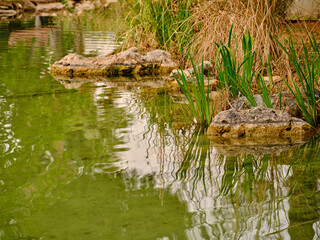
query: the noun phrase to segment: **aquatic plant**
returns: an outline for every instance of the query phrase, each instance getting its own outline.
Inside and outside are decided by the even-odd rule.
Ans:
[[[255,52],[252,48],[252,37],[249,31],[247,34],[243,33],[242,38],[242,43],[243,59],[239,61],[238,53],[238,49],[235,50],[235,54],[231,49],[231,44],[233,28],[232,26],[229,32],[228,46],[226,46],[222,43],[216,43],[218,48],[218,52],[215,63],[215,68],[218,74],[218,78],[221,89],[229,89],[233,98],[237,97],[241,93],[249,102],[253,106],[258,106],[253,95],[252,87],[251,87],[254,74],[253,66],[254,64]],[[235,39],[236,45],[237,43],[237,39]]]
[[[302,44],[302,49],[303,51],[300,59],[295,45],[293,42],[292,38],[289,38],[288,43],[288,49],[278,40],[276,39],[277,42],[281,47],[287,56],[288,56],[289,60],[296,72],[298,82],[291,78],[290,80],[292,87],[287,80],[285,82],[287,86],[293,95],[306,121],[313,126],[317,126],[317,102],[315,96],[315,85],[319,83],[317,83],[317,57],[314,55],[310,55],[305,42],[301,38]],[[311,46],[317,46],[315,40],[310,37],[309,34],[309,39]]]
[[[128,23],[129,29],[125,37],[124,48],[139,45],[140,49],[160,48],[164,48],[174,54],[178,59],[183,60],[182,65],[188,60],[185,56],[189,53],[193,55],[195,61],[200,62],[202,58],[207,59],[214,59],[217,53],[217,50],[213,42],[218,40],[226,44],[228,40],[228,29],[235,24],[235,36],[240,39],[242,32],[250,31],[253,37],[256,41],[252,47],[256,52],[261,52],[264,62],[270,54],[275,55],[279,54],[279,47],[270,35],[270,33],[277,35],[280,24],[284,22],[284,18],[287,7],[292,0],[264,0],[260,1],[250,0],[226,1],[214,1],[206,0],[200,1],[188,0],[184,1],[180,0],[164,0],[160,1],[144,0],[137,1],[129,0],[123,0],[130,10],[126,18]]]
[[[194,32],[193,27],[193,22],[190,10],[193,0],[166,0],[160,1],[146,0],[142,0],[132,3],[133,9],[129,14],[127,18],[130,20],[130,29],[127,34],[126,40],[130,41],[131,40],[140,45],[144,45],[144,40],[147,40],[147,45],[156,45],[153,47],[159,47],[168,50],[173,49],[181,54],[187,53],[186,51],[192,43],[192,39]]]
[[[204,67],[203,60],[200,66],[196,66],[191,57],[192,68],[193,66],[194,75],[187,76],[182,70],[178,72],[178,76],[174,75],[174,76],[186,98],[187,102],[187,108],[192,114],[196,121],[201,127],[205,127],[209,126],[214,115],[214,111],[212,102],[209,97],[210,88],[208,87],[206,92],[205,85],[205,80]],[[208,77],[208,85],[209,87],[209,75]],[[208,75],[210,71],[209,68]]]
[[[258,72],[256,76],[256,81],[257,83],[259,88],[259,92],[266,107],[271,108],[273,107],[272,104],[270,95],[269,90],[267,86],[266,82],[264,78],[260,72]],[[269,79],[272,79],[272,77],[270,78],[269,76]],[[280,94],[280,98],[281,100],[281,96]]]

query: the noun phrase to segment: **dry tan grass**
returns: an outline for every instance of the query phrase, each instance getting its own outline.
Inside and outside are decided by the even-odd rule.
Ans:
[[[280,27],[284,22],[283,18],[286,5],[288,1],[278,0],[260,0],[262,1],[250,0],[214,1],[206,0],[197,5],[194,10],[193,16],[199,26],[199,30],[195,36],[194,42],[192,46],[192,51],[195,57],[198,61],[202,58],[214,60],[216,56],[217,48],[214,42],[221,42],[227,45],[230,30],[232,25],[235,38],[238,39],[238,44],[240,44],[242,33],[249,31],[253,38],[253,49],[261,54],[262,60],[266,62],[269,55],[279,57],[281,53],[280,49],[271,36],[279,37],[279,31]],[[236,47],[233,41],[233,51]]]

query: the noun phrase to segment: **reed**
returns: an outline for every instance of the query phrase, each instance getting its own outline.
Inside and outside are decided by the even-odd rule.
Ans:
[[[247,34],[243,33],[241,42],[242,46],[242,59],[239,59],[238,47],[237,49],[236,47],[234,53],[231,49],[231,42],[233,35],[233,27],[230,28],[229,35],[228,44],[226,47],[223,43],[217,44],[218,50],[218,54],[216,58],[215,64],[215,68],[218,74],[218,78],[220,85],[221,89],[229,89],[233,98],[237,97],[241,93],[249,102],[252,106],[257,106],[252,89],[252,82],[254,74],[254,66],[255,52],[252,48],[252,35],[248,32]],[[237,46],[237,40],[235,37],[235,42]]]
[[[209,126],[214,115],[214,111],[212,102],[209,97],[210,90],[208,86],[207,90],[206,92],[205,85],[205,78],[203,60],[199,67],[197,67],[191,57],[191,61],[193,68],[194,72],[194,76],[186,76],[183,71],[178,71],[178,76],[174,76],[187,100],[187,108],[192,114],[196,121],[200,126],[205,128]],[[208,77],[208,85],[209,87],[209,75]]]
[[[313,126],[316,127],[317,123],[317,102],[315,96],[315,88],[318,83],[317,80],[317,76],[319,72],[318,64],[319,51],[316,51],[311,54],[310,55],[305,42],[302,38],[302,54],[300,58],[296,48],[296,47],[292,39],[290,37],[288,43],[288,48],[285,47],[280,41],[276,39],[277,42],[281,47],[285,53],[288,57],[290,62],[295,70],[296,71],[297,81],[292,78],[290,80],[291,86],[288,81],[284,81],[293,95],[306,121]],[[309,41],[313,49],[318,49],[316,40],[309,35]]]
[[[138,45],[143,48],[160,48],[174,52],[178,52],[180,56],[182,56],[188,53],[194,35],[193,22],[191,14],[191,5],[194,0],[163,0],[159,1],[147,0],[142,0],[138,1],[126,1],[133,4],[127,18],[130,26],[125,38],[124,48],[132,45],[136,46]]]
[[[243,33],[250,31],[255,41],[252,47],[254,51],[258,52],[262,55],[263,63],[267,61],[269,55],[279,57],[281,50],[272,37],[270,33],[278,37],[280,36],[280,27],[287,24],[284,20],[286,11],[292,0],[260,0],[262,1],[249,0],[215,1],[206,0],[192,8],[192,15],[196,22],[198,31],[196,32],[194,42],[192,45],[191,54],[195,55],[195,61],[199,61],[202,57],[206,59],[212,59],[216,56],[217,52],[214,42],[218,40],[227,46],[228,40],[228,30],[234,25],[234,34],[239,40]],[[262,66],[256,65],[256,71]],[[234,45],[232,48],[233,52],[236,46]]]
[[[264,78],[260,72],[258,72],[258,74],[256,76],[256,80],[259,88],[259,92],[261,96],[266,107],[271,108],[273,107],[271,100],[269,89],[267,86],[266,82]],[[281,99],[281,94],[280,96],[280,101]],[[269,77],[269,79],[273,79],[271,78]]]

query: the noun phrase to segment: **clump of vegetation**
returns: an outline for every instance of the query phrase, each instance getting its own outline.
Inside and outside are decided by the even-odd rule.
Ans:
[[[215,64],[212,72],[216,74],[224,94],[232,98],[242,97],[248,106],[257,106],[254,94],[259,93],[266,107],[273,107],[270,94],[278,92],[280,109],[282,90],[290,90],[300,108],[305,119],[313,126],[317,126],[317,108],[319,104],[314,96],[318,84],[317,79],[320,75],[320,54],[319,47],[313,35],[309,35],[309,40],[307,44],[303,41],[301,46],[297,47],[293,44],[293,40],[288,40],[288,47],[282,43],[285,36],[294,33],[284,31],[286,11],[293,0],[264,0],[260,1],[250,0],[221,1],[199,0],[162,0],[158,1],[146,0],[135,1],[127,0],[127,4],[131,4],[131,10],[127,17],[130,26],[124,41],[123,47],[138,46],[143,50],[148,50],[152,48],[162,48],[174,54],[175,58],[179,60],[181,66],[194,65],[193,61],[198,62],[202,59],[212,60]],[[213,116],[208,96],[208,92],[197,92],[202,86],[203,73],[198,69],[197,74],[193,80],[188,79],[182,73],[177,80],[188,101],[189,110],[194,113],[195,120],[205,127]],[[282,84],[273,88],[273,74],[280,75],[282,79],[289,79]],[[193,56],[193,60],[187,59],[189,55]],[[268,84],[264,78],[268,74]],[[311,48],[313,53],[308,53]],[[195,92],[199,96],[194,96]],[[269,59],[278,59],[273,61]]]
[[[295,45],[290,37],[288,44],[288,49],[281,43],[277,40],[278,43],[281,47],[288,57],[290,62],[296,71],[297,81],[290,79],[292,86],[290,86],[289,81],[284,81],[293,95],[306,121],[313,126],[317,126],[317,102],[315,96],[316,88],[315,88],[318,83],[317,79],[318,79],[320,71],[320,67],[318,63],[320,55],[319,48],[318,44],[313,34],[310,35],[308,34],[310,46],[311,45],[314,52],[310,53],[303,39],[302,40],[303,53],[300,58]]]
[[[146,0],[135,1],[131,0],[125,0],[126,4],[129,4],[131,9],[127,17],[127,22],[129,22],[129,29],[125,38],[124,47],[137,46],[146,50],[150,48],[162,48],[175,54],[175,57],[184,65],[188,59],[184,56],[191,54],[196,62],[200,62],[202,58],[207,59],[214,59],[217,53],[217,49],[214,43],[218,41],[226,45],[229,37],[228,30],[235,24],[234,34],[237,39],[241,38],[243,32],[250,32],[255,41],[252,47],[253,50],[260,53],[264,62],[266,62],[269,55],[276,55],[280,54],[280,47],[276,44],[270,33],[277,37],[279,27],[284,21],[286,10],[292,0],[265,0],[261,1],[249,0],[223,1],[199,0],[162,0],[158,1]],[[231,50],[235,51],[235,45],[233,45]]]
[[[178,72],[178,76],[174,76],[185,96],[187,100],[187,108],[192,114],[198,124],[202,127],[208,127],[210,124],[214,115],[214,111],[212,102],[209,96],[210,89],[208,87],[206,92],[205,85],[205,81],[204,66],[203,61],[199,67],[196,66],[191,57],[191,61],[194,71],[194,75],[186,76],[182,70]],[[209,87],[209,75],[208,77],[208,85]]]
[[[241,95],[247,98],[243,101],[249,106],[257,106],[254,94],[253,80],[256,79],[257,86],[257,90],[261,95],[266,107],[272,107],[270,95],[270,91],[261,72],[254,69],[257,62],[256,57],[259,54],[253,51],[253,41],[250,32],[246,33],[243,33],[241,42],[242,52],[240,55],[237,47],[234,53],[231,48],[232,28],[229,33],[228,47],[221,43],[220,44],[216,43],[218,48],[218,52],[215,63],[215,68],[220,85],[221,90],[229,90],[233,99]],[[271,63],[268,60],[267,67],[269,79],[272,79]],[[236,46],[238,46],[237,39],[235,39]],[[261,65],[264,65],[261,59],[260,60]],[[242,55],[242,60],[238,57]]]
[[[266,107],[272,108],[271,93],[263,76],[260,71],[254,71],[255,56],[259,54],[252,50],[253,41],[250,32],[243,33],[241,42],[243,59],[239,59],[238,48],[235,53],[231,49],[232,27],[229,33],[229,37],[228,46],[216,43],[218,51],[214,67],[217,73],[217,77],[222,91],[230,92],[230,98],[245,97],[244,101],[249,107],[253,107],[257,106],[256,100],[254,96],[254,91],[259,92]],[[288,43],[289,51],[281,42],[275,39],[288,57],[296,72],[298,82],[290,78],[291,84],[285,80],[286,85],[293,95],[306,121],[313,126],[317,126],[317,113],[316,86],[318,83],[317,79],[320,75],[320,65],[317,63],[320,56],[319,46],[313,34],[309,35],[310,46],[314,49],[310,55],[305,43],[302,39],[303,54],[301,56],[297,54],[297,50],[291,38]],[[205,93],[203,65],[201,70],[196,68],[191,57],[191,60],[195,73],[194,79],[188,79],[181,70],[176,79],[188,101],[188,107],[198,123],[202,126],[209,126],[213,115],[212,104],[209,98],[209,89]],[[269,57],[267,64],[260,63],[265,66],[270,80],[272,83],[272,76],[271,61]],[[281,89],[279,95],[279,101],[281,104]],[[256,81],[256,87],[253,86],[254,77]]]
[[[195,0],[165,0],[157,1],[149,0],[131,1],[125,1],[131,5],[131,10],[127,17],[130,28],[125,37],[126,41],[124,46],[137,45],[145,49],[152,48],[160,48],[174,52],[182,56],[186,53],[186,49],[190,49],[194,33],[192,15],[192,4]]]
[[[240,93],[245,96],[252,106],[257,106],[256,102],[254,98],[251,86],[254,74],[253,69],[255,53],[252,48],[252,38],[250,33],[242,35],[242,43],[243,57],[242,62],[238,56],[238,50],[237,48],[235,54],[231,49],[232,27],[229,33],[228,45],[226,46],[220,42],[220,44],[216,43],[218,47],[218,52],[215,64],[215,67],[218,74],[218,79],[222,90],[228,89],[230,91],[233,98],[237,97]]]

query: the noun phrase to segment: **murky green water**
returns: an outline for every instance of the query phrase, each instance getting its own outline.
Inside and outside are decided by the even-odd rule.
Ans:
[[[188,129],[176,130],[182,118],[180,106],[174,103],[167,94],[158,95],[144,92],[136,85],[130,89],[129,85],[104,82],[79,84],[77,89],[67,88],[49,74],[47,67],[71,51],[89,55],[103,55],[111,51],[117,45],[111,15],[104,25],[98,23],[104,19],[100,15],[97,20],[88,18],[70,18],[66,19],[40,18],[0,23],[0,239],[320,239],[320,191],[320,144],[317,138],[301,146],[296,146],[283,151],[272,149],[266,155],[245,153],[226,155],[220,154],[218,148],[203,135]]]

